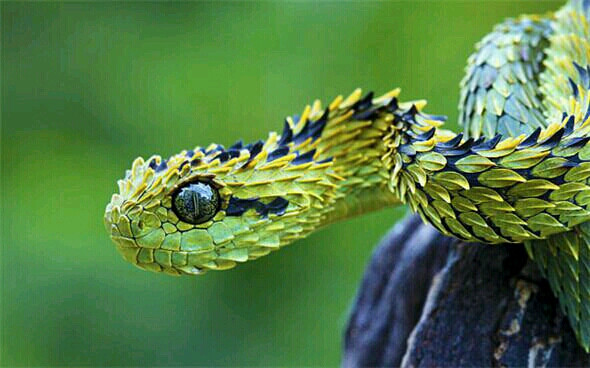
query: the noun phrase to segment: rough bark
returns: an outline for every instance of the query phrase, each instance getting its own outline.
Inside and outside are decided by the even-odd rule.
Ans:
[[[579,346],[571,329],[547,283],[540,275],[534,263],[528,258],[522,245],[509,244],[496,246],[463,243],[441,235],[431,227],[422,223],[418,217],[412,215],[396,226],[377,248],[365,273],[345,333],[343,367],[377,366],[431,367],[436,366],[506,366],[510,367],[535,366],[590,366],[590,357]]]

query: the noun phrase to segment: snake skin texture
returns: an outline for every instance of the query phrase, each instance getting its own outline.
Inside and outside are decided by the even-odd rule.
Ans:
[[[245,144],[238,142],[227,149],[217,144],[185,150],[167,159],[157,156],[135,160],[107,206],[104,219],[106,229],[124,258],[141,268],[174,275],[201,274],[209,270],[223,270],[270,253],[330,223],[388,206],[407,205],[441,232],[466,241],[488,243],[523,243],[548,280],[584,349],[590,347],[590,62],[589,1],[573,0],[553,14],[524,16],[503,22],[477,44],[475,53],[469,58],[466,76],[462,82],[459,109],[463,133],[457,134],[442,128],[445,117],[424,112],[425,101],[400,102],[398,88],[379,97],[356,90],[346,98],[339,96],[324,108],[318,100],[304,109],[301,115],[286,117],[281,134],[271,132],[266,140]]]

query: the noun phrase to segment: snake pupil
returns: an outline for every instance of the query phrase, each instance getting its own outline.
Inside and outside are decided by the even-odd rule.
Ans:
[[[173,210],[179,219],[187,223],[194,224],[199,224],[207,221],[215,216],[219,208],[219,196],[218,191],[206,183],[199,182],[189,184],[176,192],[173,196]]]

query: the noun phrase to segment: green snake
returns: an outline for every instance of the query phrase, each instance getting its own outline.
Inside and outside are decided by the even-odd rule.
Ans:
[[[477,44],[475,53],[468,60],[467,73],[461,84],[460,111],[461,135],[441,128],[446,118],[424,112],[425,101],[400,102],[398,88],[379,97],[356,90],[346,98],[339,96],[325,107],[317,100],[299,115],[286,117],[281,134],[271,132],[266,139],[244,145],[241,141],[228,148],[216,144],[185,150],[167,159],[155,155],[146,160],[138,157],[118,184],[119,189],[107,206],[104,219],[106,228],[123,257],[140,268],[175,275],[198,275],[210,270],[222,270],[264,256],[331,223],[385,207],[406,204],[442,233],[469,242],[496,243],[522,243],[549,281],[581,344],[588,351],[590,345],[590,0],[573,0],[553,14],[524,16],[503,22]]]

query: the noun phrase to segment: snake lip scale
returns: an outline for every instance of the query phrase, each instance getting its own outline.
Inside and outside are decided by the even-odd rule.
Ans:
[[[457,134],[443,128],[445,117],[424,112],[425,100],[401,102],[399,88],[377,97],[371,92],[363,96],[359,88],[347,97],[338,96],[324,108],[318,99],[299,115],[286,117],[281,134],[271,132],[266,139],[248,144],[239,141],[227,149],[217,144],[182,151],[166,159],[156,155],[147,159],[137,158],[121,180],[105,211],[103,223],[124,259],[143,269],[175,275],[197,275],[212,270],[224,270],[265,255],[334,222],[386,207],[406,204],[442,233],[473,243],[522,243],[548,280],[581,345],[588,351],[590,342],[590,0],[572,0],[552,14],[522,16],[502,22],[476,45],[476,51],[468,60],[465,77],[461,83],[459,118],[464,132]]]

